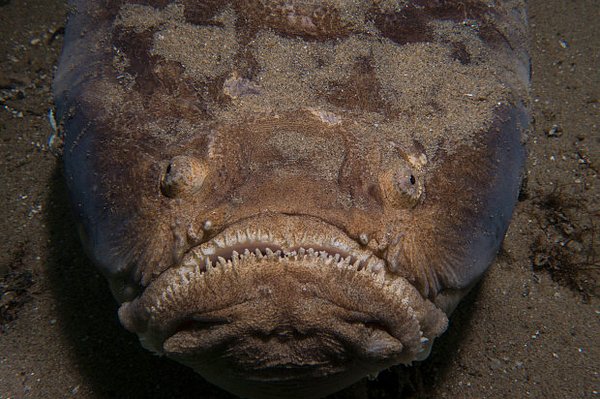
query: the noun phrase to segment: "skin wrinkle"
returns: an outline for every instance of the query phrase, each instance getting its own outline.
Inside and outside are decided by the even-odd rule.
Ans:
[[[58,119],[65,127],[65,176],[89,253],[107,279],[120,306],[120,320],[150,349],[161,353],[167,341],[171,357],[198,370],[203,376],[237,395],[248,397],[320,397],[389,366],[422,359],[445,328],[450,312],[486,269],[501,244],[517,195],[524,154],[520,138],[527,126],[527,62],[523,0],[485,1],[260,0],[198,1],[71,0],[74,6],[65,35],[65,48],[54,85]],[[236,314],[232,322],[206,326],[186,318],[209,302],[215,318]],[[263,252],[238,259],[232,250],[245,248],[239,238],[246,230],[273,235],[246,241]],[[320,258],[290,254],[306,246],[328,253]],[[336,254],[369,259],[355,265],[329,259]],[[362,309],[375,320],[353,323],[352,314]],[[220,254],[228,258],[207,269],[203,262]],[[186,327],[172,335],[173,315]],[[218,254],[197,254],[214,244]],[[271,256],[268,247],[284,252]],[[235,312],[225,304],[237,302]]]

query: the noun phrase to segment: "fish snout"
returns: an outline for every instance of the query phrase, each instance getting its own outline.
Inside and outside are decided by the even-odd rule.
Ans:
[[[319,397],[325,392],[334,392],[371,373],[375,373],[400,362],[408,363],[419,353],[429,351],[429,340],[424,338],[421,325],[411,309],[398,306],[402,301],[375,283],[369,272],[359,272],[324,264],[323,258],[285,261],[264,259],[238,263],[237,269],[216,270],[199,281],[180,289],[166,289],[166,300],[159,301],[153,308],[161,310],[156,319],[171,314],[164,324],[158,320],[152,320],[141,335],[143,344],[155,341],[159,352],[193,368],[207,379],[243,397],[259,398],[278,397]],[[120,313],[125,322],[133,305]],[[152,336],[163,328],[164,340]],[[202,299],[196,290],[202,286]]]
[[[254,398],[287,397],[321,397],[324,393],[336,391],[364,377],[399,363],[406,363],[425,358],[434,339],[446,329],[447,315],[425,297],[405,278],[388,272],[385,262],[334,227],[316,218],[285,215],[262,215],[231,226],[212,239],[189,251],[180,264],[167,270],[150,283],[138,297],[122,305],[119,311],[120,322],[130,331],[137,333],[146,348],[192,367],[208,380],[240,396]]]

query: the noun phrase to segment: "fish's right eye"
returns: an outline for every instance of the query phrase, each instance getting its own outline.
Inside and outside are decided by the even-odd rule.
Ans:
[[[410,208],[416,205],[422,197],[423,191],[423,187],[422,178],[417,176],[413,170],[406,165],[400,164],[387,170],[380,175],[380,185],[383,195],[386,204],[394,208]]]
[[[201,187],[208,173],[206,165],[196,158],[188,156],[175,156],[168,164],[165,168],[160,183],[160,188],[163,195],[170,198],[174,198],[184,196],[191,193],[197,192]]]

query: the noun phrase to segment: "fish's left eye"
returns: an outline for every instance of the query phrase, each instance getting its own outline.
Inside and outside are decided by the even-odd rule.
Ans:
[[[380,176],[379,182],[385,203],[395,208],[407,208],[415,206],[421,197],[423,192],[423,185],[421,179],[416,175],[412,169],[405,165],[397,165],[385,171]]]
[[[160,187],[162,194],[170,198],[180,197],[198,191],[202,186],[207,175],[207,168],[204,163],[194,157],[186,156],[176,156],[170,160],[168,164],[165,168],[160,183]]]

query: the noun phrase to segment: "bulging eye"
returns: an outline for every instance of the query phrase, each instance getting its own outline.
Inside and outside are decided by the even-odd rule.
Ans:
[[[423,184],[420,177],[408,166],[400,164],[393,167],[383,172],[380,176],[379,182],[385,203],[395,208],[407,208],[414,207],[419,201],[423,193]]]
[[[206,165],[198,159],[188,156],[175,156],[168,164],[165,168],[161,179],[160,186],[161,192],[166,196],[170,198],[180,197],[198,191],[201,187],[208,173]]]

